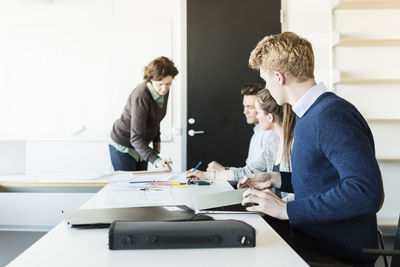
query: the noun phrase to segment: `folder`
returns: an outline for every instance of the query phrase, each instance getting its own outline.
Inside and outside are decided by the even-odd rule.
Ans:
[[[90,209],[83,209],[63,211],[66,220],[71,227],[92,228],[108,227],[114,221],[128,221],[132,222],[153,221],[176,221],[199,220],[212,220],[212,217],[201,215],[196,215],[194,211],[185,205],[168,205],[166,206],[131,207],[125,208],[112,208]]]

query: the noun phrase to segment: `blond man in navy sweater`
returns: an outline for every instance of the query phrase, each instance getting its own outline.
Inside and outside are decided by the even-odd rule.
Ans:
[[[377,225],[376,214],[383,202],[383,188],[380,171],[376,160],[373,136],[365,120],[352,104],[328,91],[323,83],[316,83],[314,77],[314,57],[311,44],[305,39],[293,33],[287,32],[268,36],[261,40],[251,54],[249,61],[251,67],[260,71],[260,75],[266,82],[266,86],[279,105],[290,103],[296,115],[297,122],[294,133],[294,141],[291,158],[292,172],[261,173],[250,175],[239,182],[239,187],[251,187],[244,193],[242,205],[255,204],[247,210],[257,211],[282,220],[288,220],[293,230],[314,241],[319,250],[358,266],[372,266],[377,258],[363,255],[361,248],[377,248]],[[291,202],[284,202],[267,189],[272,187],[295,193],[295,200]]]

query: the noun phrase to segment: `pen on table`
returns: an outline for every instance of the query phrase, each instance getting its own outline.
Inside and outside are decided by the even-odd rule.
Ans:
[[[130,181],[129,183],[133,184],[140,183],[151,183],[155,181]]]
[[[195,172],[202,162],[201,160],[195,167],[192,172],[193,174]]]

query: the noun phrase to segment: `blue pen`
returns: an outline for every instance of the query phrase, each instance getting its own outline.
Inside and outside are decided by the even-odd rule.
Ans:
[[[195,172],[202,162],[203,161],[200,161],[193,170],[192,173]]]
[[[155,181],[130,181],[129,183],[133,184],[140,183],[151,183]]]

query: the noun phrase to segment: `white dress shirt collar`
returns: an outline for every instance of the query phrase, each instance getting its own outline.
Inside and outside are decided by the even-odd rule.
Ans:
[[[260,124],[256,124],[253,129],[253,131],[254,133],[262,131]]]
[[[301,118],[318,98],[320,96],[324,93],[328,91],[324,84],[321,82],[311,88],[293,105],[292,109],[296,114],[297,116]]]

